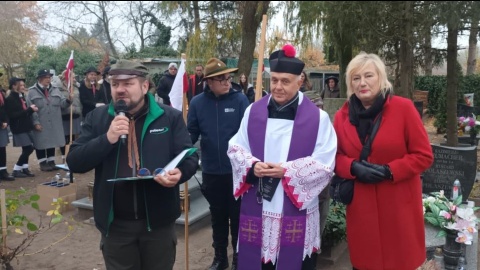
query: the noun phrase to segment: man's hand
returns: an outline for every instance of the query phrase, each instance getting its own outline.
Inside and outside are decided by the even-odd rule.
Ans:
[[[1,128],[2,129],[3,129],[7,128],[8,124],[9,123],[3,122]]]
[[[177,168],[174,169],[169,171],[164,174],[166,175],[158,174],[154,177],[155,181],[161,185],[165,187],[174,187],[180,180],[182,175],[181,171]]]
[[[254,168],[254,172],[255,176],[259,177],[265,177],[280,178],[280,179],[284,177],[285,169],[280,166],[280,163],[275,163],[265,162],[267,163],[261,162],[257,162]]]
[[[35,130],[40,131],[42,131],[42,126],[39,124],[35,124],[34,126]]]
[[[39,111],[38,110],[38,107],[34,104],[33,104],[29,107],[35,112]]]
[[[115,144],[119,139],[121,135],[128,135],[129,127],[129,119],[125,116],[121,115],[117,115],[112,121],[108,131],[107,132],[107,137],[108,141],[112,144]]]

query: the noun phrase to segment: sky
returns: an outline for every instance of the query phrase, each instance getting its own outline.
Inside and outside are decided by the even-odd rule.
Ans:
[[[39,36],[39,45],[55,46],[54,47],[59,45],[61,41],[65,36],[59,33],[50,32],[42,29]],[[121,27],[121,31],[118,31],[113,35],[124,41],[125,45],[129,45],[134,41],[137,45],[137,50],[139,46],[139,41],[133,34],[133,28],[129,27]],[[272,34],[275,28],[284,29],[284,21],[283,10],[280,10],[270,21],[267,26],[267,37]],[[53,24],[60,25],[61,23],[55,13],[56,12],[46,12],[46,21]],[[437,37],[432,41],[432,45],[437,48],[447,48],[446,38]],[[464,35],[459,36],[458,42],[459,46],[468,47],[468,32]],[[123,22],[118,18],[113,17],[112,21],[113,25],[112,29],[119,29]],[[171,45],[175,48],[176,46],[176,42],[175,33],[172,33]],[[39,5],[45,7],[47,11],[49,6],[46,6],[46,2],[38,1]],[[115,45],[123,51],[123,47],[119,42]],[[89,25],[83,25],[88,31],[92,27]],[[273,1],[273,5],[277,5],[280,1]],[[116,15],[120,15],[121,11]],[[95,21],[93,18],[91,21]]]
[[[43,45],[56,47],[60,44],[65,35],[41,29],[39,37],[39,45]],[[139,40],[134,35],[132,27],[128,26],[129,27],[121,27],[121,30],[114,34],[119,37],[123,40],[128,40],[126,45],[130,45],[132,41],[136,43],[138,50],[139,44]],[[284,22],[283,17],[283,10],[273,17],[267,25],[267,35],[272,32],[277,27],[283,29]],[[55,25],[61,25],[62,23],[58,18],[54,12],[45,12],[46,17],[45,21],[50,24]],[[120,28],[125,22],[121,20],[115,16],[121,16],[121,10],[112,18],[112,29],[116,29]],[[48,5],[48,1],[40,1],[37,3],[47,11],[51,9]],[[172,33],[171,45],[175,48],[177,39],[175,37],[175,33]],[[91,25],[82,25],[90,32]],[[273,5],[277,5],[280,1],[272,1]],[[89,21],[95,21],[96,19],[92,15],[92,19],[89,19]],[[118,48],[123,46],[119,43],[117,43]],[[79,23],[78,26],[82,26]],[[167,24],[169,22],[164,22]]]

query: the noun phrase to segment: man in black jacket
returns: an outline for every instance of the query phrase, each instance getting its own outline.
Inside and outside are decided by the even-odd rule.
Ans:
[[[230,73],[237,72],[238,68],[229,68],[220,60],[216,58],[210,58],[206,64],[204,80],[206,84],[204,92],[194,97],[189,106],[187,126],[194,144],[201,136],[202,178],[203,182],[201,189],[203,194],[208,201],[211,215],[213,246],[215,253],[214,258],[209,270],[222,270],[228,268],[229,264],[227,256],[228,239],[230,231],[232,247],[236,250],[238,236],[240,201],[235,199],[232,193],[233,188],[232,167],[227,154],[228,142],[238,130],[244,113],[249,104],[247,97],[240,91],[233,90],[236,86],[232,85]],[[236,269],[237,263],[237,257],[234,251],[231,270]]]
[[[155,102],[153,97],[148,91],[147,68],[139,63],[120,59],[116,64],[112,65],[109,74],[113,102],[108,106],[98,107],[88,114],[82,127],[81,135],[73,144],[67,158],[69,169],[74,173],[83,173],[95,168],[95,179],[93,197],[95,223],[102,235],[101,246],[107,269],[119,270],[124,269],[172,269],[175,261],[176,246],[175,221],[180,215],[179,185],[192,177],[198,168],[198,156],[194,154],[185,159],[178,167],[163,174],[157,174],[157,169],[162,168],[183,150],[193,146],[180,111]],[[155,178],[131,181],[107,181],[108,179],[137,176],[144,170],[151,171]],[[124,100],[127,106],[125,115],[115,114],[113,103],[117,104],[118,100]],[[126,135],[125,143],[119,140],[121,135]]]
[[[178,71],[177,64],[173,62],[169,64],[168,69],[164,73],[162,77],[160,78],[159,83],[157,90],[157,95],[163,100],[163,104],[169,105],[170,106],[171,104],[169,94]]]

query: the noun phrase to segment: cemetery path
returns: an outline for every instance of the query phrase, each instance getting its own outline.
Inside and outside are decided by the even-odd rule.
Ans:
[[[80,219],[76,214],[76,210],[64,213],[65,220],[74,227],[73,231],[69,231],[63,223],[57,225],[50,230],[39,235],[25,251],[25,255],[21,255],[11,263],[15,270],[21,269],[52,270],[104,270],[105,268],[99,245],[100,234],[96,228]],[[213,258],[213,249],[211,245],[211,233],[209,216],[191,226],[189,238],[189,270],[203,270],[208,268]],[[30,157],[31,171],[37,175],[33,178],[21,178],[11,182],[0,182],[0,188],[14,190],[25,188],[30,195],[36,193],[37,184],[50,180],[57,171],[51,172],[41,172],[34,153]],[[178,226],[177,261],[174,270],[185,270],[185,240],[183,227]],[[88,183],[93,180],[93,172],[74,175],[78,186],[77,199],[88,197]],[[436,130],[433,126],[433,119],[424,118],[424,122],[431,141],[435,143],[443,142],[443,135],[437,135]],[[328,269],[344,270],[351,269],[347,252],[333,266],[320,266],[316,269]],[[13,164],[18,158],[20,154],[20,148],[13,148],[11,143],[7,148],[8,171],[11,172]],[[39,212],[29,207],[22,207],[21,212],[34,221],[39,221],[39,215],[46,217],[44,212]],[[7,245],[12,248],[25,237],[11,233],[7,238]],[[229,248],[229,256],[231,262],[231,248]],[[56,163],[62,163],[59,157]]]

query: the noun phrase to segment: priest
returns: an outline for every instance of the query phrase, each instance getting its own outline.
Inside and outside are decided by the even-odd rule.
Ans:
[[[334,169],[337,144],[337,138],[327,113],[319,109],[299,90],[301,85],[301,73],[305,65],[301,60],[295,58],[295,48],[286,44],[282,49],[271,54],[269,59],[270,65],[271,94],[250,105],[245,112],[239,131],[229,142],[228,155],[232,164],[233,176],[233,192],[236,199],[242,197],[240,219],[238,249],[238,270],[264,270],[268,269],[285,270],[314,270],[316,263],[316,253],[320,247],[320,217],[318,206],[318,195],[326,186],[330,180]]]

